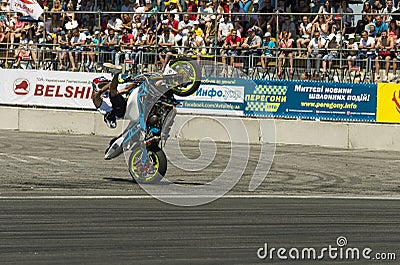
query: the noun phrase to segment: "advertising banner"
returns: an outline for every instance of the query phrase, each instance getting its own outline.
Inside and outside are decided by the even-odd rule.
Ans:
[[[378,86],[377,109],[377,122],[400,123],[400,85],[396,84],[383,83],[379,83]]]
[[[243,115],[244,91],[245,87],[250,88],[250,87],[255,88],[255,84],[252,80],[225,78],[204,78],[198,90],[192,95],[185,97],[176,97],[182,103],[178,107],[178,113],[204,114]]]
[[[266,116],[273,117],[336,120],[371,121],[376,121],[376,84],[340,83],[301,81],[261,80],[254,80],[256,84],[256,88],[249,87],[245,89],[245,97],[244,114],[247,116]]]
[[[94,78],[99,76],[99,73],[86,73],[58,71],[22,70],[13,70],[0,69],[0,103],[4,104],[27,105],[54,107],[65,107],[89,109],[95,109],[91,99],[93,93],[91,83]]]

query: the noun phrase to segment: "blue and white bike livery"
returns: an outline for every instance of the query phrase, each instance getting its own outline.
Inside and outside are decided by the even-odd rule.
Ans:
[[[162,75],[155,73],[138,75],[131,78],[130,82],[136,82],[138,88],[131,91],[127,101],[127,107],[124,118],[130,122],[121,135],[111,140],[109,148],[106,150],[105,159],[108,160],[114,158],[127,151],[131,152],[128,162],[129,171],[134,180],[140,183],[158,183],[164,176],[167,169],[167,160],[165,154],[162,149],[164,144],[167,139],[176,114],[176,107],[179,103],[173,95],[186,96],[193,94],[199,88],[201,80],[201,72],[196,61],[190,60],[186,58],[179,58],[169,61]]]

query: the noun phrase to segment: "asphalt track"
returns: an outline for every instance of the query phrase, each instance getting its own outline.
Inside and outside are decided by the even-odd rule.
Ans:
[[[248,191],[249,182],[258,160],[259,146],[251,146],[250,159],[242,178],[226,197],[205,205],[194,207],[180,207],[167,204],[150,197],[136,184],[132,182],[122,157],[112,161],[102,161],[102,155],[109,139],[96,136],[57,135],[8,131],[0,131],[0,264],[399,264],[400,254],[400,183],[398,171],[399,153],[365,150],[346,150],[316,147],[294,146],[277,146],[272,168],[260,187],[254,192]],[[337,247],[337,237],[346,237],[348,244],[340,248],[372,248],[371,258],[376,258],[375,254],[385,254],[392,259],[395,252],[397,260],[335,259],[325,255],[323,259],[312,261],[307,259],[283,260],[278,258],[276,252],[272,259],[259,259],[256,251],[267,243],[269,248],[314,248],[318,251],[327,246]],[[168,179],[185,186],[203,185],[219,175],[227,163],[230,147],[225,144],[217,144],[218,151],[212,164],[198,172],[190,172],[179,169],[170,163],[167,175]],[[188,157],[197,158],[200,154],[198,143],[182,142],[179,146]]]

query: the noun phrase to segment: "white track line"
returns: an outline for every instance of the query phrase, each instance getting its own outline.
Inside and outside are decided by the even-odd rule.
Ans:
[[[400,196],[395,196],[391,197],[387,196],[332,196],[309,195],[311,196],[290,195],[286,196],[287,195],[227,195],[220,198],[221,199],[272,199],[276,198],[283,199],[332,199],[355,200],[400,200]],[[109,195],[81,196],[55,195],[53,196],[0,196],[0,200],[27,200],[68,199],[84,199],[88,200],[93,199],[153,199],[153,197],[149,195],[117,195],[113,196]],[[194,196],[165,195],[157,197],[164,198],[214,198],[214,196]]]

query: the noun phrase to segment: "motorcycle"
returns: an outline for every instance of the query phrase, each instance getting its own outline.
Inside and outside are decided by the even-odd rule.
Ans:
[[[115,158],[125,152],[131,152],[128,159],[128,165],[130,174],[137,183],[157,183],[165,176],[167,169],[167,159],[163,150],[176,114],[176,106],[180,103],[175,99],[174,95],[185,97],[194,93],[199,88],[201,80],[201,72],[197,62],[186,58],[177,58],[168,62],[163,73],[150,73],[134,76],[127,82],[135,82],[136,88],[131,90],[127,102],[127,106],[124,118],[130,122],[125,129],[119,136],[112,139],[105,153],[105,159],[108,160]]]

